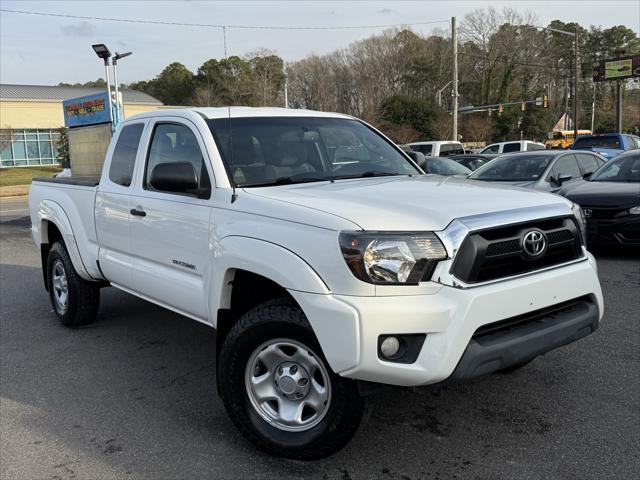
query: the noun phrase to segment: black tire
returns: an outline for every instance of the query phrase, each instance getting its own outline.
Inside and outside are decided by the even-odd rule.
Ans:
[[[497,373],[504,374],[508,374],[513,373],[519,370],[527,365],[533,361],[533,359],[528,360],[511,366],[497,371],[499,372]]]
[[[47,260],[47,282],[50,299],[55,313],[61,323],[68,327],[79,327],[90,323],[95,320],[99,305],[100,289],[97,283],[87,281],[81,278],[75,270],[65,246],[62,242],[56,242],[50,249]],[[66,280],[67,293],[66,300],[66,305],[62,305],[58,295],[59,290],[54,286],[54,272],[61,273],[61,268]]]
[[[301,309],[288,299],[278,299],[258,306],[241,317],[233,326],[224,340],[218,360],[219,391],[229,415],[242,434],[260,449],[274,455],[295,459],[306,460],[324,458],[342,449],[356,433],[366,417],[367,402],[358,392],[355,381],[340,377],[332,372],[321,350],[313,331]],[[324,416],[320,422],[304,431],[285,431],[269,424],[252,405],[245,383],[245,369],[253,352],[264,343],[274,339],[287,339],[297,342],[315,353],[323,363],[330,381],[331,398]]]

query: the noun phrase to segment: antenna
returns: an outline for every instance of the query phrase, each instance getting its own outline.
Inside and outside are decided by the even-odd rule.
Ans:
[[[233,135],[231,121],[231,117],[230,106],[227,106],[228,114],[229,136],[230,163],[230,167],[234,165],[234,160],[233,139]],[[231,202],[232,204],[237,200],[238,196],[236,192],[235,180],[233,178],[233,174],[231,174],[232,190]],[[224,50],[224,54],[225,62],[228,58],[227,51],[226,30],[226,26],[222,26],[223,38]],[[228,76],[227,78],[227,89],[229,92]]]

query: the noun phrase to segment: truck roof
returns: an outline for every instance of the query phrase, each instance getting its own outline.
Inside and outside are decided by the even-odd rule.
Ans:
[[[145,118],[158,116],[177,115],[184,114],[185,110],[195,112],[209,119],[255,117],[315,117],[344,118],[349,119],[354,118],[348,115],[337,113],[298,109],[290,109],[274,107],[255,107],[234,106],[230,107],[191,107],[171,109],[160,109],[131,116],[127,120],[138,118]]]

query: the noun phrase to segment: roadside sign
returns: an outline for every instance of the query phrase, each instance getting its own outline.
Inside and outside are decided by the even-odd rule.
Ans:
[[[65,100],[63,104],[64,118],[65,126],[69,128],[81,126],[92,125],[111,122],[111,116],[109,110],[108,94],[105,92],[88,96]]]
[[[624,79],[629,78],[640,77],[640,55],[634,55],[634,56],[617,59],[597,61],[593,63],[593,81],[597,82]]]

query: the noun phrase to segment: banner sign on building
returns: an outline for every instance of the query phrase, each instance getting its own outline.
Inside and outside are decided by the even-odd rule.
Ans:
[[[109,110],[108,94],[106,92],[88,96],[65,100],[63,104],[64,118],[65,126],[69,128],[74,127],[107,123],[111,121],[111,116]]]
[[[595,82],[615,80],[620,80],[637,77],[640,77],[640,55],[633,55],[635,56],[616,59],[597,61],[593,63],[593,81]]]

